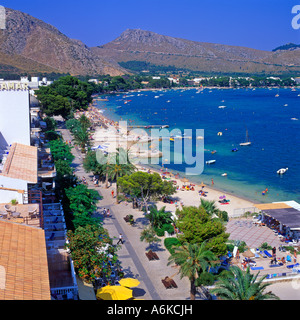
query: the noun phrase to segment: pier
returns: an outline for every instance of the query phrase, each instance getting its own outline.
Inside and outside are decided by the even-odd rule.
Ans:
[[[155,128],[161,128],[161,129],[165,128],[169,128],[169,125],[149,125],[145,126],[141,125],[137,125],[133,126],[129,126],[127,127],[132,129],[135,128],[142,128],[146,129]]]

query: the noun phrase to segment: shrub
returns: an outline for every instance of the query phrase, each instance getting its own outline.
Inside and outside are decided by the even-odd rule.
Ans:
[[[270,246],[267,242],[265,242],[261,244],[260,249],[269,250],[273,249],[272,248],[272,246]]]
[[[170,234],[174,234],[174,229],[173,225],[169,224],[163,224],[162,229],[162,230],[166,231]]]
[[[202,272],[196,280],[196,286],[198,286],[205,285],[203,286],[213,285],[215,281],[215,277],[212,273],[206,272]]]
[[[157,236],[162,237],[164,236],[165,231],[164,230],[159,228],[156,228],[154,229],[157,235]]]
[[[181,245],[180,241],[176,238],[167,238],[164,240],[164,244],[166,248],[171,254],[174,253],[174,248],[172,247],[177,247]]]

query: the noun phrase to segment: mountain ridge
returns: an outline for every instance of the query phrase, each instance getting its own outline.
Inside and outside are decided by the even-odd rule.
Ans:
[[[238,46],[201,42],[162,35],[154,32],[138,29],[127,29],[116,39],[106,44],[96,47],[89,47],[80,40],[76,39],[71,39],[53,26],[26,13],[12,9],[6,8],[6,29],[0,31],[0,70],[18,70],[18,72],[69,73],[73,75],[92,75],[108,74],[112,76],[121,75],[131,72],[118,65],[122,62],[133,61],[142,61],[161,66],[173,66],[175,70],[181,69],[209,73],[272,74],[284,74],[291,73],[300,74],[300,50],[277,50],[273,52]]]
[[[75,75],[83,75],[88,74],[90,75],[99,74],[122,75],[126,72],[117,64],[107,60],[98,55],[94,55],[89,47],[85,45],[82,41],[71,39],[65,35],[56,28],[26,13],[8,8],[5,8],[6,12],[6,29],[0,30],[0,52],[5,55],[9,55],[12,59],[15,57],[24,57],[24,59],[29,59],[36,62],[35,68],[40,69],[48,69],[63,73],[69,73]]]
[[[109,57],[119,62],[135,61],[144,61],[158,65],[172,65],[177,68],[186,68],[195,71],[203,72],[244,73],[277,73],[300,72],[300,55],[293,52],[274,52],[255,49],[245,47],[193,41],[184,39],[161,35],[154,32],[138,29],[127,29],[118,37],[114,40],[106,44],[92,48],[93,52],[104,57]]]

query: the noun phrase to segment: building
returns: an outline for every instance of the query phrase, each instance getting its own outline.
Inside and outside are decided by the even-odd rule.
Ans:
[[[40,85],[39,79],[34,77],[30,81],[24,76],[20,81],[8,81],[0,80],[0,300],[24,300],[77,299],[78,291],[73,263],[68,252],[64,248],[66,241],[66,228],[63,211],[60,204],[46,204],[47,201],[53,202],[52,196],[54,191],[56,171],[50,150],[47,146],[42,128],[47,126],[45,122],[41,121],[39,104],[32,91]]]

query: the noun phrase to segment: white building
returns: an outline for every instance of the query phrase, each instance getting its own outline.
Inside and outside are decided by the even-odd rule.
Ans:
[[[0,140],[0,147],[10,146],[14,142],[26,145],[30,145],[30,100],[29,96],[28,85],[26,82],[18,81],[0,81],[0,133],[1,131]]]

